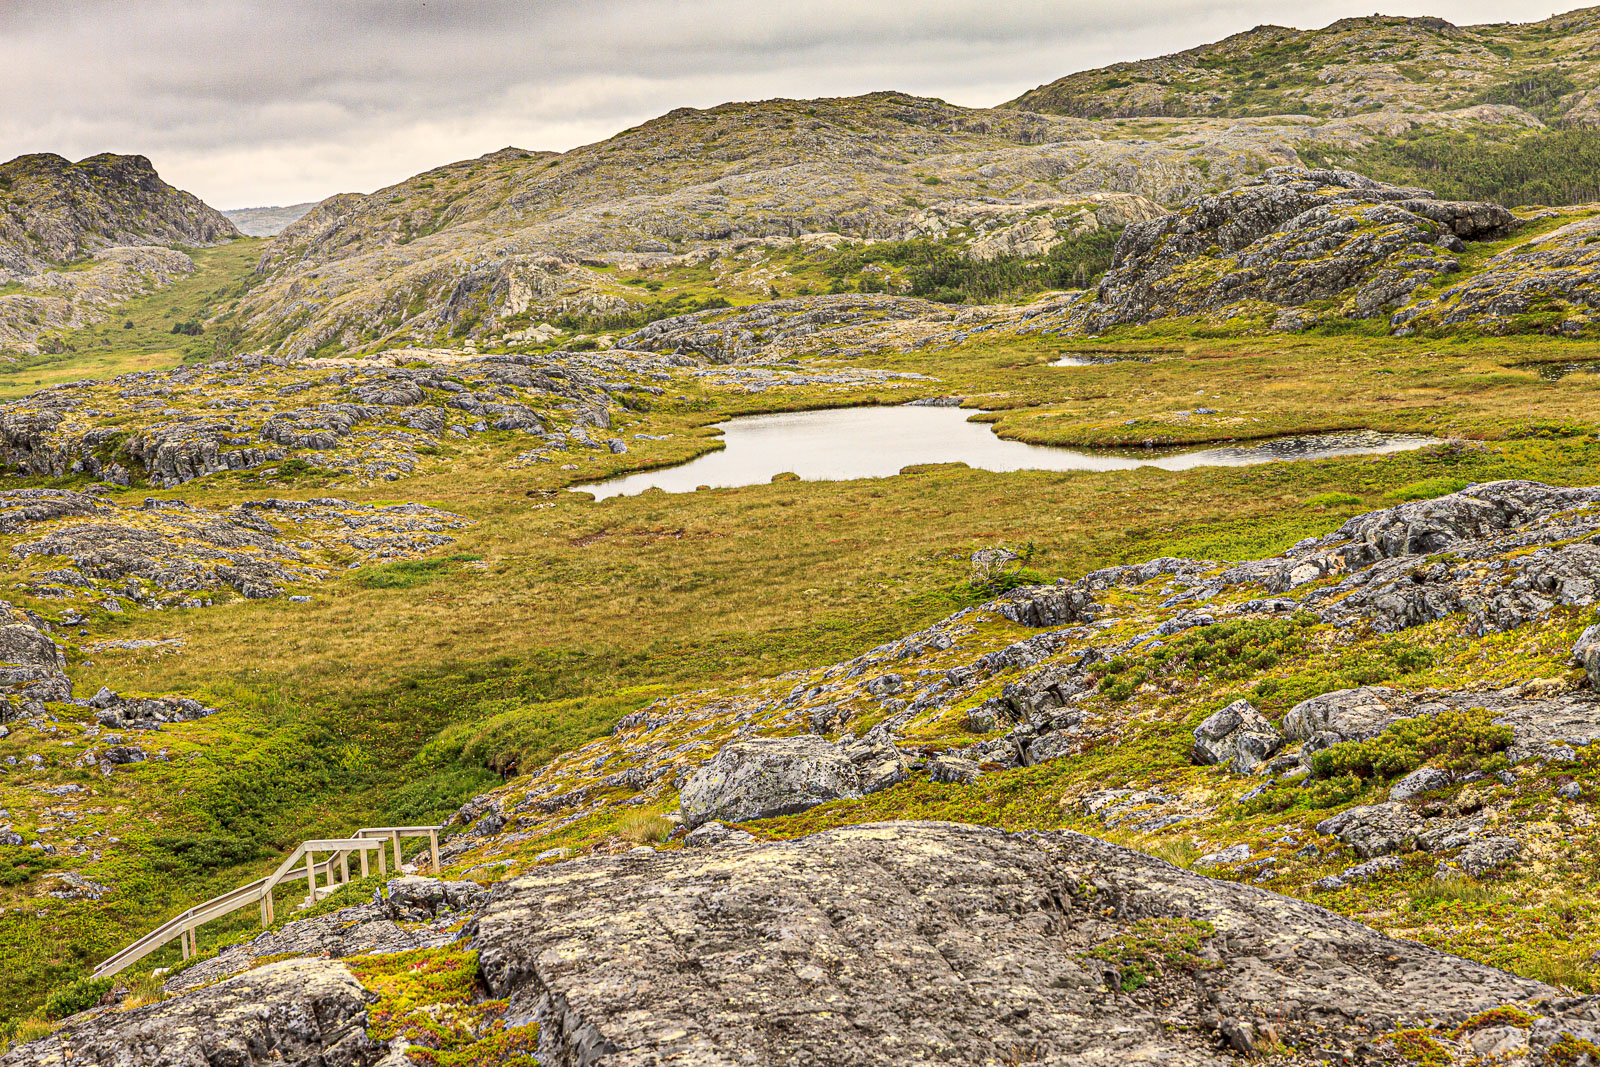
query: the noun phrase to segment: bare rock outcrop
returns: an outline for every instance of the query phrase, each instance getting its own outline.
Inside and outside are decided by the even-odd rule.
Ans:
[[[1089,1064],[1220,1064],[1275,1037],[1308,1062],[1345,1053],[1419,1019],[1457,1020],[1509,1001],[1555,996],[1549,987],[1383,935],[1316,907],[1252,887],[1214,881],[1114,845],[1072,833],[1017,834],[948,823],[878,823],[831,831],[793,841],[593,858],[546,868],[499,887],[479,918],[474,942],[491,992],[511,999],[512,1014],[541,1022],[541,1055],[566,1064],[806,1062],[822,1065],[879,1063],[889,1047],[897,1063],[1005,1061]],[[1139,948],[1140,937],[1160,940],[1163,949]]]
[[[122,1013],[108,1012],[89,1016],[44,1039],[19,1046],[0,1059],[4,1067],[57,1067],[64,1063],[126,1067],[228,1064],[233,1067],[279,1064],[301,1067],[366,1067],[378,1060],[383,1047],[367,1036],[369,995],[342,962],[332,960],[300,959],[271,964],[198,991]]]
[[[859,797],[894,784],[905,777],[905,761],[891,745],[863,743],[836,745],[812,734],[792,737],[760,738],[728,744],[711,760],[697,770],[681,788],[680,809],[685,824],[692,828],[713,820],[741,821],[797,812],[831,800]]]
[[[1413,290],[1438,276],[1458,270],[1463,240],[1503,236],[1516,220],[1498,204],[1441,202],[1426,190],[1390,186],[1348,171],[1280,167],[1267,170],[1260,179],[1224,193],[1192,199],[1171,215],[1130,225],[1119,240],[1114,265],[1081,313],[1081,328],[1095,334],[1116,325],[1146,323],[1160,318],[1208,314],[1250,302],[1289,307],[1330,300],[1338,312],[1363,319],[1400,305]]]
[[[1466,327],[1488,334],[1546,333],[1567,336],[1591,335],[1597,327],[1596,309],[1600,306],[1600,219],[1584,218],[1496,254],[1467,280],[1447,288],[1438,295],[1401,309],[1391,319],[1397,333],[1408,334],[1421,329],[1454,329]]]

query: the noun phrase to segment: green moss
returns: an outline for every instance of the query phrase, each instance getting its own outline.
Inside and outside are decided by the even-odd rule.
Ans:
[[[1222,964],[1201,955],[1205,942],[1215,936],[1215,926],[1207,921],[1179,918],[1144,918],[1136,921],[1130,930],[1092,949],[1087,955],[1116,965],[1122,972],[1122,989],[1126,992],[1134,991],[1155,978],[1170,973],[1192,974],[1199,971],[1219,968]]]
[[[413,950],[396,954],[348,959],[353,974],[378,998],[369,1011],[369,1036],[380,1042],[399,1037],[413,1044],[407,1054],[413,1062],[434,1067],[537,1067],[537,1024],[508,1028],[503,1021],[508,1002],[481,997],[477,953],[446,948]]]
[[[1506,1026],[1527,1028],[1538,1018],[1524,1009],[1511,1005],[1486,1010],[1473,1015],[1461,1023],[1453,1032],[1453,1036],[1460,1037],[1482,1029]]]
[[[1407,1029],[1389,1033],[1386,1037],[1398,1056],[1406,1062],[1425,1067],[1453,1067],[1454,1059],[1429,1031],[1418,1029]]]
[[[1553,1067],[1583,1067],[1587,1064],[1600,1063],[1600,1047],[1588,1040],[1577,1038],[1569,1034],[1564,1034],[1545,1051],[1545,1060]]]
[[[1306,504],[1311,507],[1324,508],[1342,508],[1362,504],[1361,498],[1353,494],[1340,492],[1329,492],[1315,495],[1307,499]]]

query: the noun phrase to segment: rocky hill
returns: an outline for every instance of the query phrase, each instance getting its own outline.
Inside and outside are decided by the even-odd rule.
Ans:
[[[1084,310],[1082,328],[1095,334],[1117,325],[1245,309],[1252,302],[1291,309],[1273,320],[1279,329],[1299,329],[1316,319],[1310,305],[1360,320],[1393,311],[1426,283],[1460,270],[1465,243],[1508,236],[1518,224],[1512,213],[1500,205],[1441,201],[1427,190],[1392,187],[1350,172],[1275,168],[1254,184],[1188,203],[1175,213],[1127,229],[1118,245],[1116,263]]]
[[[116,246],[149,245],[208,245],[240,236],[230,221],[198,199],[163,182],[146,157],[99,154],[74,163],[54,154],[22,156],[0,165],[0,281],[12,281],[53,267],[79,262],[98,250]]]
[[[1600,41],[1600,9],[1588,8],[1525,24],[1507,23],[1459,27],[1439,18],[1375,16],[1342,20],[1310,32],[1268,25],[1175,54],[1076,73],[1023,94],[1006,106],[1083,118],[1160,117],[1233,117],[1292,114],[1342,116],[1374,112],[1445,111],[1476,104],[1512,104],[1544,120],[1593,125],[1600,120],[1600,70],[1593,58]]]
[[[332,197],[279,235],[267,251],[239,319],[255,340],[280,355],[520,336],[543,320],[632,324],[714,299],[745,303],[839,284],[813,268],[823,252],[863,242],[910,241],[983,261],[1004,255],[1032,261],[1073,237],[1153,217],[1162,205],[1232,185],[1271,166],[1296,162],[1296,145],[1311,141],[1341,152],[1410,129],[1465,129],[1533,121],[1517,109],[1491,105],[1450,114],[1379,114],[1327,120],[1195,121],[1130,128],[1009,110],[967,109],[895,93],[848,99],[731,104],[705,111],[678,110],[601,143],[558,155],[509,149],[432,171],[368,196]]]
[[[58,346],[47,335],[104,321],[110,311],[136,295],[165,287],[195,269],[192,260],[175,246],[191,248],[216,244],[241,236],[230,221],[197,198],[162,181],[146,157],[101,154],[74,163],[54,154],[22,156],[0,165],[0,354],[25,355]]]
[[[857,98],[727,104],[704,111],[680,109],[603,142],[560,154],[509,149],[432,170],[374,194],[334,196],[279,233],[236,320],[255,344],[277,355],[376,350],[392,345],[528,339],[543,323],[593,333],[632,328],[675,313],[848,288],[894,292],[906,279],[877,265],[841,278],[837,249],[869,243],[915,242],[924,253],[1033,264],[1083,233],[1086,213],[1104,230],[1147,219],[1155,209],[1227,189],[1272,167],[1302,163],[1374,168],[1396,185],[1426,185],[1444,169],[1453,198],[1567,203],[1600,196],[1592,175],[1600,144],[1554,141],[1558,126],[1581,139],[1600,111],[1600,73],[1587,54],[1600,37],[1600,14],[1587,9],[1536,23],[1457,28],[1440,19],[1373,16],[1306,32],[1265,27],[1176,55],[1072,75],[994,109],[970,109],[888,92]],[[926,284],[910,295],[993,303],[1088,284],[1105,266],[1085,261],[1084,268],[976,294]]]

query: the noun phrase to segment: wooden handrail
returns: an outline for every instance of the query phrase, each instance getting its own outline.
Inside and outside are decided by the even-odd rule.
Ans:
[[[327,875],[327,893],[335,887],[334,875],[337,868],[343,882],[349,882],[348,862],[351,854],[359,854],[362,877],[368,874],[368,853],[376,852],[380,873],[387,873],[385,845],[392,842],[397,873],[401,865],[400,839],[428,836],[430,843],[430,864],[435,874],[439,873],[438,836],[441,826],[363,827],[348,838],[310,839],[297,846],[273,873],[187,909],[100,963],[92,974],[97,978],[112,976],[179,938],[185,960],[195,952],[195,931],[205,923],[255,904],[260,907],[264,929],[275,920],[273,892],[282,881],[308,881],[307,903],[314,903],[325,890],[316,884],[319,875]],[[326,860],[316,861],[316,853],[326,853]]]

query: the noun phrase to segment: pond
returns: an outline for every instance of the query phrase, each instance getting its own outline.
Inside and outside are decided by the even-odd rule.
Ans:
[[[1541,379],[1552,382],[1560,380],[1572,374],[1600,374],[1600,361],[1590,360],[1581,361],[1535,362],[1513,364],[1515,368],[1535,371]]]
[[[1055,367],[1077,367],[1106,366],[1121,363],[1148,363],[1150,359],[1131,356],[1115,357],[1084,355],[1065,355],[1047,365]]]
[[[705,487],[724,488],[766,483],[779,473],[790,472],[805,480],[837,480],[893,476],[910,465],[961,462],[988,471],[1117,471],[1149,466],[1176,472],[1202,466],[1230,466],[1402,451],[1432,443],[1433,438],[1365,432],[1283,438],[1181,452],[1090,452],[1007,441],[995,435],[987,424],[968,422],[973,411],[947,407],[904,406],[850,408],[742,417],[719,423],[725,447],[679,465],[573,487],[602,499],[658,488],[675,494]]]

